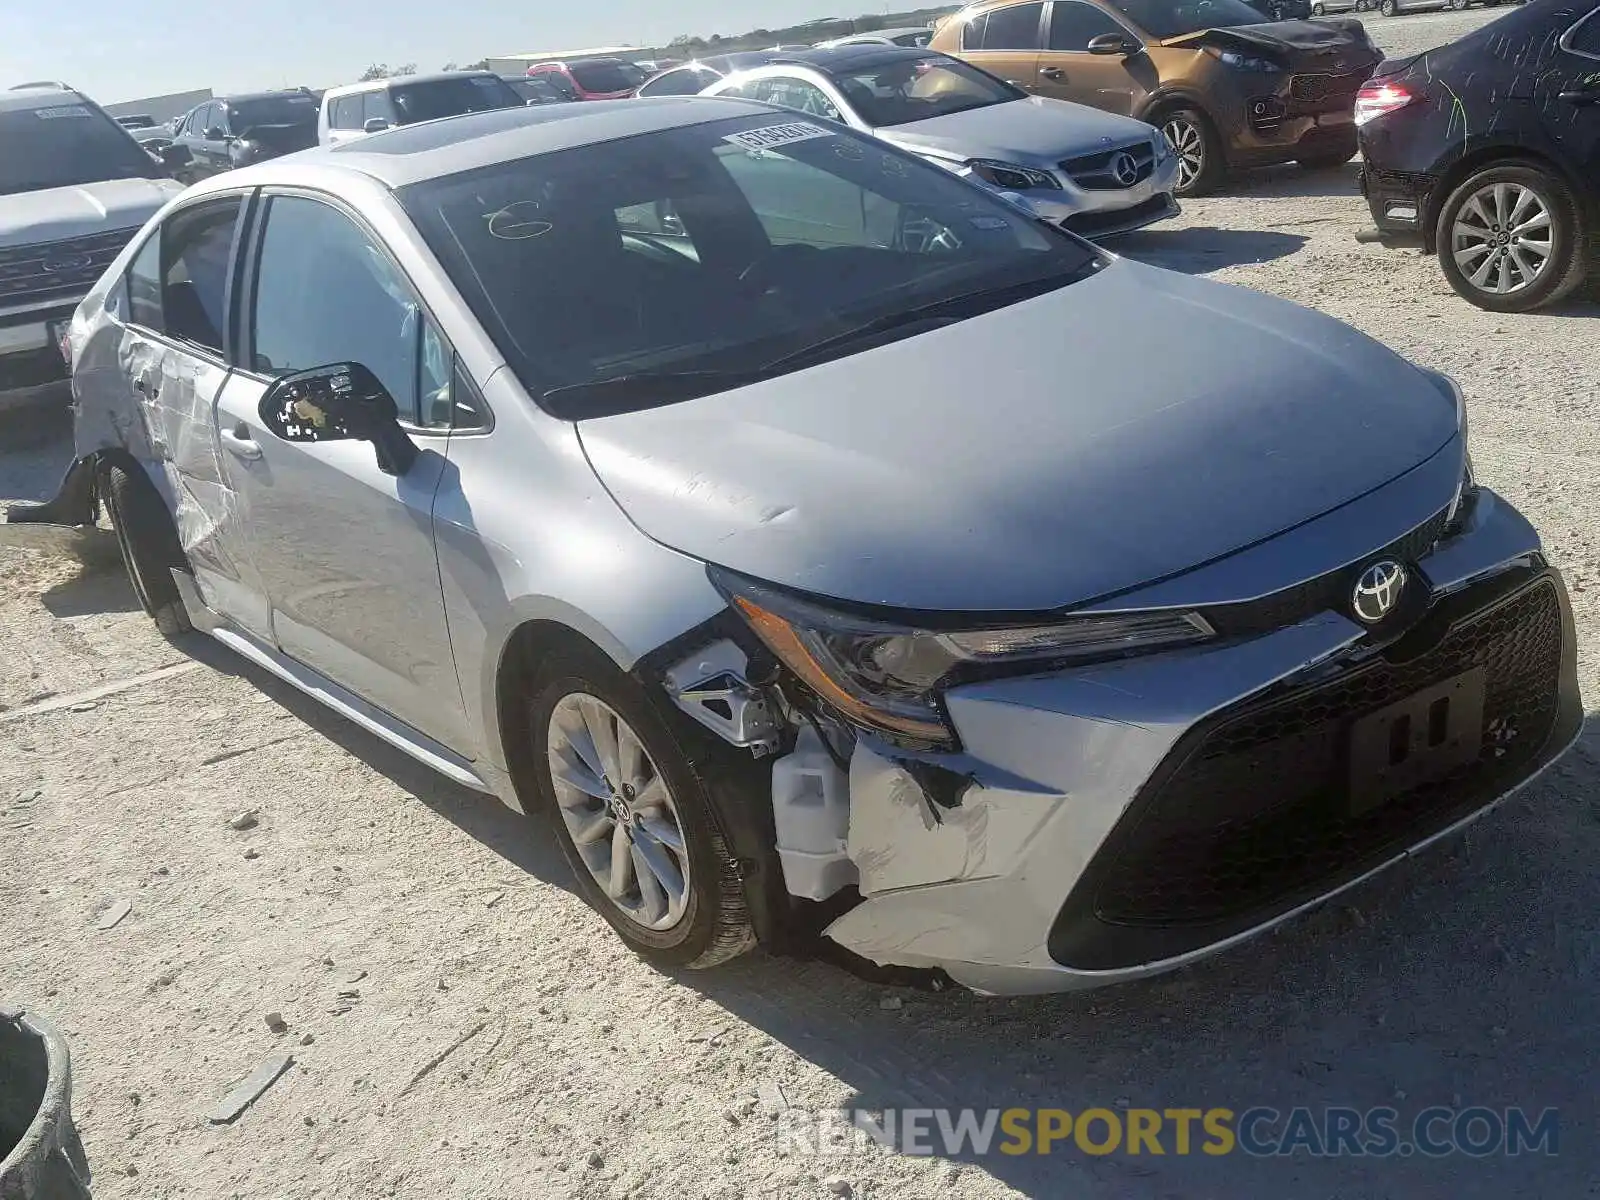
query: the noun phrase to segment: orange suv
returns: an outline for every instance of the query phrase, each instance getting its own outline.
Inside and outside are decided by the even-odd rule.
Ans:
[[[942,23],[930,48],[957,55],[1029,91],[1143,119],[1163,129],[1180,158],[1178,195],[1195,195],[1217,186],[1230,168],[1296,161],[1314,169],[1348,162],[1358,148],[1352,116],[1355,95],[1383,57],[1356,19],[1270,22],[1242,0],[980,0]]]

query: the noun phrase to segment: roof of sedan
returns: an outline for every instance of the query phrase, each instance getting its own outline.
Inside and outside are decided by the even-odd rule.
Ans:
[[[320,147],[247,169],[253,183],[270,183],[275,163],[341,168],[369,176],[393,188],[511,160],[729,118],[774,112],[770,106],[739,99],[684,97],[663,97],[499,109],[405,126],[335,147]],[[242,171],[215,176],[244,183]]]
[[[796,63],[811,66],[826,73],[845,72],[866,69],[891,61],[924,59],[936,53],[924,48],[903,47],[878,43],[859,43],[840,46],[785,53],[774,57],[772,64]]]

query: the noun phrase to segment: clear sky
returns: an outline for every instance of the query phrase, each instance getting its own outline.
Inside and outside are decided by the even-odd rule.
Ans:
[[[815,17],[848,16],[883,10],[881,0],[849,0],[846,12],[827,9],[825,0],[758,0],[747,6],[716,0],[575,0],[255,0],[217,5],[171,0],[72,0],[63,6],[0,0],[0,87],[35,79],[63,79],[104,104],[205,87],[221,93],[290,85],[322,87],[353,81],[370,63],[416,63],[424,71],[504,53],[608,45],[665,43],[678,33],[735,35],[752,28],[777,28]]]

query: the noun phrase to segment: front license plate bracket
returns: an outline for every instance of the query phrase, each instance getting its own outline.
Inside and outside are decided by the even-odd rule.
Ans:
[[[1425,689],[1353,722],[1350,728],[1349,812],[1357,816],[1476,759],[1482,749],[1485,673],[1481,666]]]

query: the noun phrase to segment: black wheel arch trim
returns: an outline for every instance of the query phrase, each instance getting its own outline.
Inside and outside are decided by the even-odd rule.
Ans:
[[[1472,141],[1461,151],[1439,161],[1430,172],[1436,181],[1426,199],[1421,223],[1425,253],[1437,254],[1436,229],[1438,220],[1451,194],[1472,174],[1495,166],[1524,164],[1548,171],[1565,183],[1576,201],[1581,224],[1580,239],[1600,233],[1600,191],[1584,182],[1562,163],[1559,155],[1548,141],[1532,143],[1483,137]],[[1591,258],[1600,257],[1600,246],[1591,245]]]

